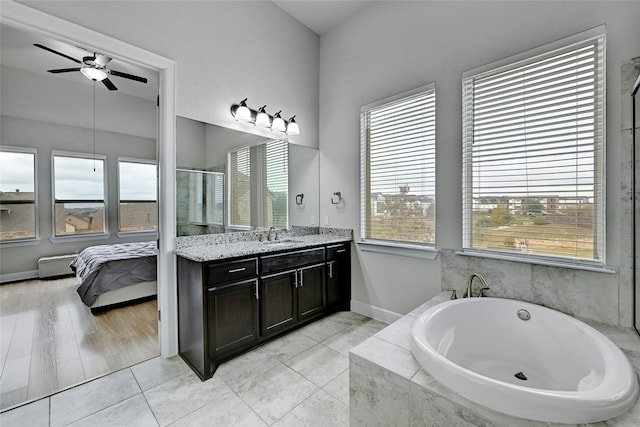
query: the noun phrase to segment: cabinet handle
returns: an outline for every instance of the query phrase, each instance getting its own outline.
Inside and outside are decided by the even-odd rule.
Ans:
[[[339,253],[343,253],[346,252],[346,249],[340,249],[335,252]]]
[[[235,269],[232,269],[227,272],[229,273],[234,273],[241,272],[246,270],[246,268],[239,268]]]
[[[258,283],[256,280],[255,285],[255,294],[256,300],[259,300],[259,298]]]
[[[329,270],[329,278],[333,278],[333,266],[334,262],[330,262],[329,264],[328,262]]]
[[[294,284],[297,289],[298,287],[298,272],[296,269],[294,272]]]
[[[303,271],[301,270],[299,271],[300,275],[300,287],[303,287]]]

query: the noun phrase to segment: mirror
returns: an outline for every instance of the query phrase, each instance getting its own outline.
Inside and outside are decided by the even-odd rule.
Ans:
[[[295,226],[317,226],[319,215],[319,152],[311,148],[275,140],[182,117],[177,117],[176,130],[176,202],[177,236],[243,231],[274,226],[280,229]]]

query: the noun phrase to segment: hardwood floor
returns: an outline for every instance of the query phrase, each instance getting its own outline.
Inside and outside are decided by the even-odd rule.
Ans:
[[[54,280],[32,280],[0,285],[0,410],[47,395],[92,378],[124,368],[159,355],[156,300],[112,310],[95,315],[81,301],[76,292],[77,282],[74,277]]]

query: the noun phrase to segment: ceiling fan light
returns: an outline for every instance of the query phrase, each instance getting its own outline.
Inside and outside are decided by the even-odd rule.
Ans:
[[[271,120],[269,116],[265,111],[266,105],[264,106],[259,108],[258,111],[256,118],[255,125],[257,126],[269,128],[271,125]]]
[[[289,119],[289,122],[286,130],[288,135],[299,135],[300,131],[299,126],[295,120],[295,116],[294,116]]]
[[[271,129],[275,131],[284,132],[286,131],[286,127],[284,119],[282,119],[280,115],[280,111],[276,113],[275,112],[271,127]]]
[[[82,67],[80,70],[83,75],[89,79],[93,81],[101,81],[107,78],[108,76],[106,72],[100,69],[89,67]]]

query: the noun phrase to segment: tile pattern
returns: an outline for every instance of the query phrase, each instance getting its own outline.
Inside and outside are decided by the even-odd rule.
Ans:
[[[453,426],[548,427],[552,424],[512,417],[481,406],[454,393],[440,383],[420,367],[407,346],[407,342],[413,323],[428,308],[449,299],[450,292],[443,292],[404,317],[352,349],[349,356],[350,426],[361,426]],[[589,324],[607,336],[625,352],[640,375],[640,339],[633,329],[587,320]],[[600,423],[588,424],[594,426],[640,426],[640,401],[622,416]]]
[[[267,426],[349,426],[349,373],[348,356],[349,346],[358,343],[379,332],[387,325],[352,312],[340,312],[329,316],[242,355],[220,366],[214,377],[202,383],[178,356],[169,359],[155,358],[115,373],[20,407],[0,414],[1,427],[26,426],[155,426],[209,426],[213,425],[258,427]]]

